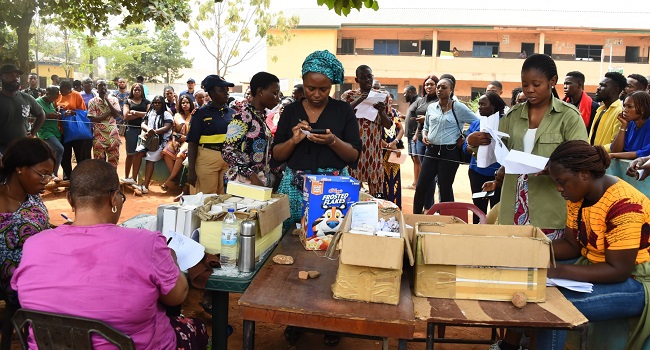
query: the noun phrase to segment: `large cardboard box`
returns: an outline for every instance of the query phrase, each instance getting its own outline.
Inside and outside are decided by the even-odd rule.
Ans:
[[[303,217],[301,222],[300,239],[306,250],[327,250],[332,238],[339,230],[350,205],[358,201],[359,197],[359,181],[351,177],[347,176],[307,175],[305,179],[303,194]]]
[[[459,218],[454,216],[447,216],[435,214],[434,215],[420,214],[403,214],[404,220],[406,227],[406,231],[410,241],[412,247],[415,247],[417,242],[416,243],[414,232],[415,227],[418,222],[426,222],[442,224],[466,224],[466,222]]]
[[[339,265],[335,282],[332,286],[334,298],[355,300],[396,305],[399,303],[402,268],[404,253],[408,255],[411,266],[413,265],[413,258],[409,240],[406,235],[403,216],[399,210],[380,210],[379,217],[387,220],[391,217],[395,217],[399,221],[401,238],[386,237],[349,233],[351,222],[350,215],[346,216],[343,224],[340,245],[341,250],[339,258]]]
[[[492,225],[470,225],[423,223],[418,223],[415,228],[416,241],[415,250],[415,292],[416,296],[462,299],[489,300],[511,300],[514,293],[520,291],[527,295],[528,301],[541,302],[545,300],[546,282],[546,273],[551,260],[551,242],[540,229],[530,226]]]

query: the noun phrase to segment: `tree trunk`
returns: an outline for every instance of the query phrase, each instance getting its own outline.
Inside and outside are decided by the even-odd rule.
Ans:
[[[17,64],[18,68],[24,72],[23,76],[21,76],[21,86],[26,87],[27,83],[28,73],[31,71],[32,63],[29,58],[29,42],[32,35],[29,32],[35,13],[35,6],[27,6],[16,28],[17,39],[17,50],[18,60]],[[28,1],[25,3],[36,4],[36,1]]]

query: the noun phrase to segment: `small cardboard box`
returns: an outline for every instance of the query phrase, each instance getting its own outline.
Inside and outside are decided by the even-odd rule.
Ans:
[[[415,228],[416,241],[415,250],[415,292],[416,296],[462,299],[510,301],[515,292],[520,291],[527,295],[528,301],[543,302],[545,298],[547,269],[551,261],[551,242],[540,229],[530,226],[496,225],[459,225],[453,224],[441,225],[433,223],[418,223]]]
[[[360,181],[348,176],[306,175],[303,192],[303,217],[301,222],[300,239],[306,250],[327,250],[334,234],[338,231],[351,204],[357,202],[359,198]]]
[[[399,303],[402,268],[404,253],[407,253],[411,267],[413,263],[413,258],[410,243],[406,235],[404,221],[401,211],[395,210],[380,210],[379,217],[387,220],[391,217],[395,217],[399,221],[401,238],[386,237],[349,233],[351,224],[350,215],[346,216],[342,229],[341,244],[341,252],[339,258],[339,265],[335,282],[332,286],[334,298],[347,299],[396,305]]]

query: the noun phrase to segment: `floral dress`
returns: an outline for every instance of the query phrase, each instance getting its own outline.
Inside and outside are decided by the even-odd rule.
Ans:
[[[356,169],[351,169],[351,175],[361,182],[367,182],[369,187],[370,194],[374,195],[383,191],[382,187],[383,173],[382,151],[381,144],[383,127],[381,123],[381,119],[378,115],[374,122],[364,118],[358,118],[360,133],[363,149],[358,160],[358,164]],[[363,94],[360,89],[345,91],[342,95],[340,100],[351,103]],[[387,100],[385,105],[389,106]]]
[[[18,305],[18,300],[16,292],[11,289],[10,282],[13,275],[21,260],[23,246],[26,240],[31,236],[39,232],[49,228],[49,217],[47,209],[41,199],[39,195],[28,195],[26,200],[14,213],[0,213],[0,286],[7,299]]]
[[[269,173],[270,147],[272,140],[272,134],[265,121],[266,117],[264,113],[259,111],[251,105],[246,103],[242,107],[234,116],[228,127],[222,154],[223,158],[230,167],[225,176],[230,180],[235,180],[242,182],[251,183],[248,179],[252,174],[256,174],[266,185]]]
[[[121,141],[116,119],[112,116],[100,122],[94,123],[93,132],[93,158],[105,160],[112,165],[117,168],[119,161],[119,148]],[[88,116],[99,116],[110,111],[109,107],[101,97],[95,97],[89,101],[88,108]],[[109,96],[108,101],[112,105],[114,109],[119,110],[120,107],[117,98]]]
[[[400,164],[393,163],[389,162],[389,158],[392,151],[383,148],[383,173],[384,171],[383,188],[382,193],[384,193],[385,199],[394,203],[401,208],[401,183]],[[399,112],[392,108],[390,117],[391,116],[393,120],[393,125],[389,128],[383,128],[382,136],[384,141],[388,143],[395,141],[398,133],[397,123],[399,123]]]

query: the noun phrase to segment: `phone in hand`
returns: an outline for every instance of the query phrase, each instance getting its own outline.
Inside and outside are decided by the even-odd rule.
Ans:
[[[315,134],[325,134],[327,133],[327,129],[312,129],[311,128],[310,133]]]

